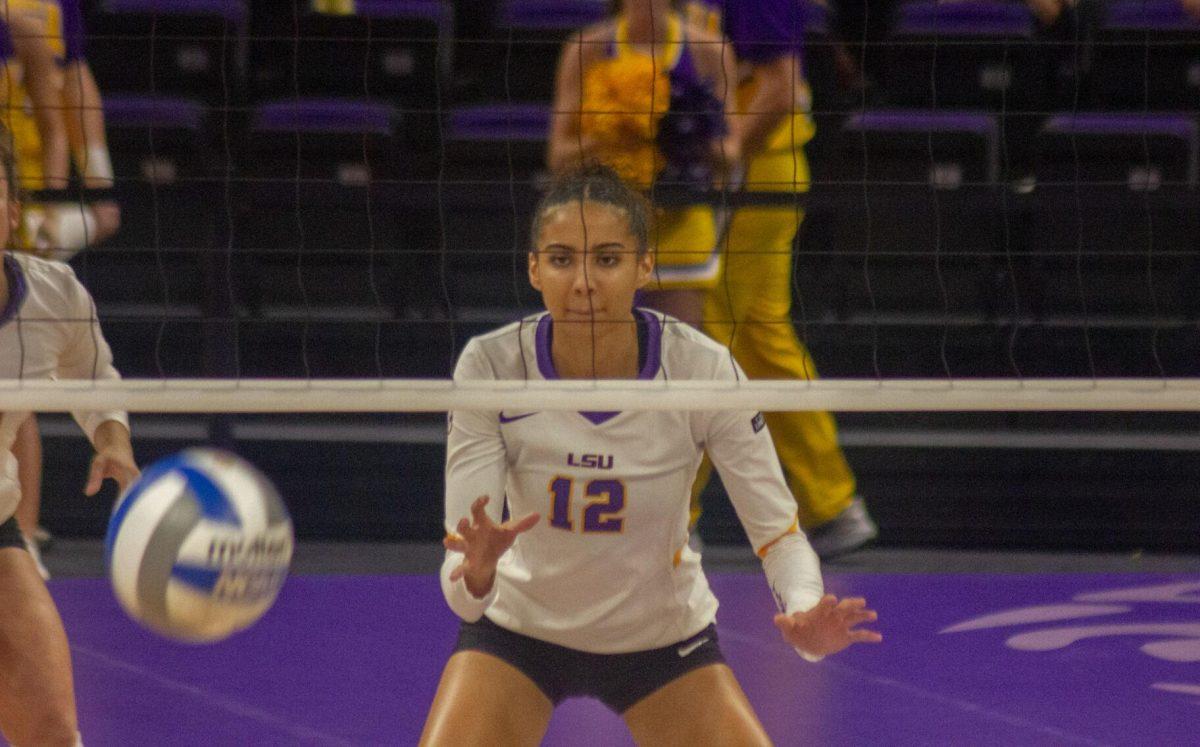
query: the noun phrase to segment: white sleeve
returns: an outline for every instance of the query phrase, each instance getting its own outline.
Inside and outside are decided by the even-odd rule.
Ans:
[[[463,411],[449,413],[445,478],[445,506],[444,525],[447,535],[454,534],[459,521],[470,514],[470,506],[476,498],[486,494],[490,499],[486,509],[493,521],[500,522],[504,503],[507,466],[505,447],[500,431],[498,411]],[[451,583],[449,576],[462,562],[463,554],[447,550],[441,571],[442,590],[449,606],[461,618],[469,622],[478,621],[496,594],[496,586],[482,599],[473,596],[462,579]],[[460,356],[454,375],[454,381],[494,379],[495,375],[476,342],[470,341]]]
[[[116,380],[122,378],[113,364],[112,352],[102,333],[93,301],[88,292],[72,273],[69,278],[69,287],[65,291],[69,304],[68,317],[64,319],[66,344],[59,357],[56,373],[59,379]],[[129,428],[128,414],[122,411],[76,411],[71,414],[93,444],[95,431],[103,422],[116,421]]]
[[[757,555],[762,559],[765,575],[781,611],[789,614],[810,609],[821,599],[823,590],[819,561],[799,526],[796,504],[784,478],[770,434],[761,414],[742,410],[710,413],[706,436],[706,449],[718,471],[735,509]],[[745,375],[732,359],[727,359],[714,375],[715,380],[746,379]],[[808,660],[817,659],[801,652]]]

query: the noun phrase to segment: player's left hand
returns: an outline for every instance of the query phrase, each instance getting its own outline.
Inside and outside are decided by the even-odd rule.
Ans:
[[[131,454],[126,450],[114,447],[100,450],[93,456],[86,485],[84,491],[87,496],[94,496],[100,489],[104,479],[112,479],[117,482],[122,493],[140,475],[140,471],[136,465]]]
[[[865,598],[856,597],[839,600],[835,595],[827,594],[809,611],[775,615],[774,622],[784,638],[790,645],[815,656],[823,656],[836,653],[855,643],[878,643],[883,640],[879,632],[855,627],[863,623],[877,621],[877,612],[866,608]]]

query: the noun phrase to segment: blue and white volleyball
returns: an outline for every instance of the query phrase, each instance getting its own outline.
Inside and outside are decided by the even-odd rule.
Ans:
[[[159,634],[178,640],[197,643],[218,641],[252,625],[271,607],[287,575],[294,546],[293,526],[282,499],[270,481],[250,463],[226,451],[197,447],[163,459],[149,466],[117,502],[109,524],[105,545],[107,566],[117,599],[131,617]]]

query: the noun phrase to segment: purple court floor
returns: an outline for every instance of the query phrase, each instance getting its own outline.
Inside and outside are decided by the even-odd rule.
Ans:
[[[780,745],[1066,745],[1200,745],[1200,574],[828,574],[827,583],[836,594],[864,594],[880,615],[884,644],[854,649],[815,665],[804,662],[779,641],[771,624],[772,602],[761,574],[726,572],[709,576],[722,605],[718,621],[722,647],[773,739]],[[64,579],[50,583],[72,641],[81,724],[87,745],[132,745],[415,744],[456,629],[433,575],[387,576],[303,576],[290,579],[274,608],[257,626],[219,645],[196,647],[170,643],[141,630],[123,615],[103,579]],[[546,745],[630,745],[621,720],[591,701],[572,700],[555,712]]]

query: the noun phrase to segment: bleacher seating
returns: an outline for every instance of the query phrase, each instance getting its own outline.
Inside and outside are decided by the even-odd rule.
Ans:
[[[830,245],[820,254],[801,253],[797,277],[806,305],[824,308],[840,316],[880,313],[891,316],[906,314],[929,320],[951,315],[981,323],[992,299],[987,287],[1003,238],[1002,218],[997,208],[998,126],[993,115],[956,112],[925,113],[889,110],[867,112],[847,119],[838,156],[846,180],[867,179],[871,190],[841,188],[833,212]]]
[[[435,0],[357,0],[353,16],[314,13],[306,0],[266,5],[217,0],[172,5],[146,0],[103,0],[89,14],[92,60],[106,95],[110,138],[125,214],[123,232],[106,247],[77,260],[105,309],[181,321],[205,310],[203,252],[235,252],[231,273],[251,344],[246,361],[288,359],[282,320],[309,313],[310,353],[343,334],[365,353],[307,363],[333,373],[358,362],[375,370],[374,341],[399,319],[518,312],[537,303],[523,277],[527,219],[541,179],[554,67],[565,35],[605,14],[602,0],[496,0],[473,12],[471,34],[456,39],[451,3]],[[1094,39],[1078,48],[1092,66],[1075,115],[1051,116],[1063,62],[1063,39],[1047,39],[1024,4],[1015,0],[904,3],[883,53],[888,61],[878,97],[892,109],[859,111],[859,100],[839,92],[826,10],[805,0],[802,6],[808,76],[820,135],[809,151],[819,183],[804,201],[810,214],[797,262],[798,313],[821,341],[842,346],[859,373],[870,370],[862,345],[895,346],[895,373],[937,370],[944,361],[900,348],[934,350],[957,345],[945,324],[989,324],[990,334],[962,340],[960,363],[995,372],[1008,344],[996,321],[1011,317],[1070,326],[1082,310],[1115,318],[1193,318],[1199,304],[1183,288],[1197,276],[1195,127],[1200,87],[1200,25],[1182,15],[1174,0],[1112,0]],[[1076,337],[1018,335],[1026,350],[1080,350]],[[856,326],[873,314],[898,332],[883,343],[874,333],[854,341]],[[362,326],[320,320],[360,313]],[[1105,114],[1122,108],[1140,113],[1133,120]],[[126,61],[154,59],[154,73]],[[1080,214],[1075,188],[1089,192]],[[151,361],[144,343],[134,357]]]
[[[1046,314],[1133,319],[1181,319],[1195,293],[1180,281],[1195,269],[1200,231],[1196,201],[1197,171],[1200,166],[1200,141],[1196,119],[1184,115],[1112,113],[1060,114],[1049,119],[1036,140],[1038,185],[1033,218],[1032,243],[1044,254],[1036,260],[1036,272],[1048,291],[1037,301]]]
[[[267,313],[274,307],[308,310],[314,307],[356,308],[369,317],[374,312],[389,314],[396,301],[391,258],[398,250],[397,214],[384,210],[373,192],[404,174],[403,154],[399,145],[402,115],[389,104],[331,99],[304,99],[264,104],[254,109],[241,161],[243,181],[239,189],[235,241],[240,257],[242,299],[254,313]]]
[[[930,1],[910,2],[900,6],[897,23],[886,51],[889,75],[885,82],[886,94],[890,104],[928,108],[984,107],[998,112],[1003,109],[1026,110],[1039,103],[1037,94],[1041,89],[1036,45],[1031,44],[1035,33],[1033,14],[1022,4],[995,0],[964,0],[960,2],[946,3]]]
[[[1096,107],[1151,111],[1170,110],[1197,111],[1200,107],[1200,22],[1185,13],[1177,0],[1111,0],[1095,47],[1092,81],[1092,105]]]
[[[87,59],[104,94],[125,93],[198,99],[212,106],[236,106],[242,99],[247,9],[244,0],[190,0],[185,3],[166,3],[153,0],[102,0],[88,17]]]
[[[411,126],[405,132],[417,148],[437,147],[439,126],[438,112],[449,100],[447,89],[453,54],[453,26],[450,6],[441,0],[356,0],[354,15],[340,15],[312,12],[305,0],[292,0],[290,8],[281,7],[256,17],[256,27],[249,43],[249,74],[251,95],[257,102],[292,99],[340,97],[385,102],[402,110]]]
[[[457,44],[459,59],[459,94],[466,103],[512,102],[550,102],[553,91],[553,75],[562,45],[571,32],[605,17],[607,3],[603,0],[499,0],[493,33],[486,38],[462,40]]]
[[[528,220],[539,183],[554,67],[565,36],[606,13],[606,0],[355,0],[357,16],[316,15],[309,0],[94,0],[88,10],[89,56],[103,92],[123,223],[119,235],[71,262],[95,294],[107,337],[125,376],[445,377],[464,341],[539,304],[524,275]],[[804,12],[805,66],[820,134],[808,150],[818,182],[795,205],[807,212],[794,264],[796,325],[825,377],[1200,376],[1200,211],[1196,141],[1200,96],[1200,24],[1183,14],[1176,0],[1094,0],[1104,11],[1097,29],[1042,30],[1021,0],[904,3],[885,47],[884,76],[865,98],[839,89],[825,10],[800,0]],[[890,542],[1084,544],[1171,548],[1195,546],[1188,452],[1060,450],[905,447],[863,444],[890,427],[951,437],[961,428],[1058,432],[1079,423],[1111,435],[1129,428],[1130,416],[1085,418],[1061,413],[944,417],[839,414],[851,462]],[[312,419],[316,442],[271,435],[273,420],[237,442],[239,450],[270,471],[293,502],[298,527],[309,536],[440,538],[437,502],[444,454],[435,434],[406,443],[354,443],[325,419]],[[47,441],[48,496],[78,490],[78,444],[53,436]],[[103,532],[102,504],[50,501],[50,527]],[[731,508],[713,501],[705,515],[705,539],[742,540]],[[178,450],[182,441],[154,438],[153,420],[138,416],[138,452],[144,460]],[[1164,432],[1190,433],[1195,419],[1167,414],[1139,419]],[[326,509],[332,494],[355,496],[336,517]],[[471,17],[470,31],[452,28],[451,15]],[[1154,521],[1130,520],[1132,504]]]

